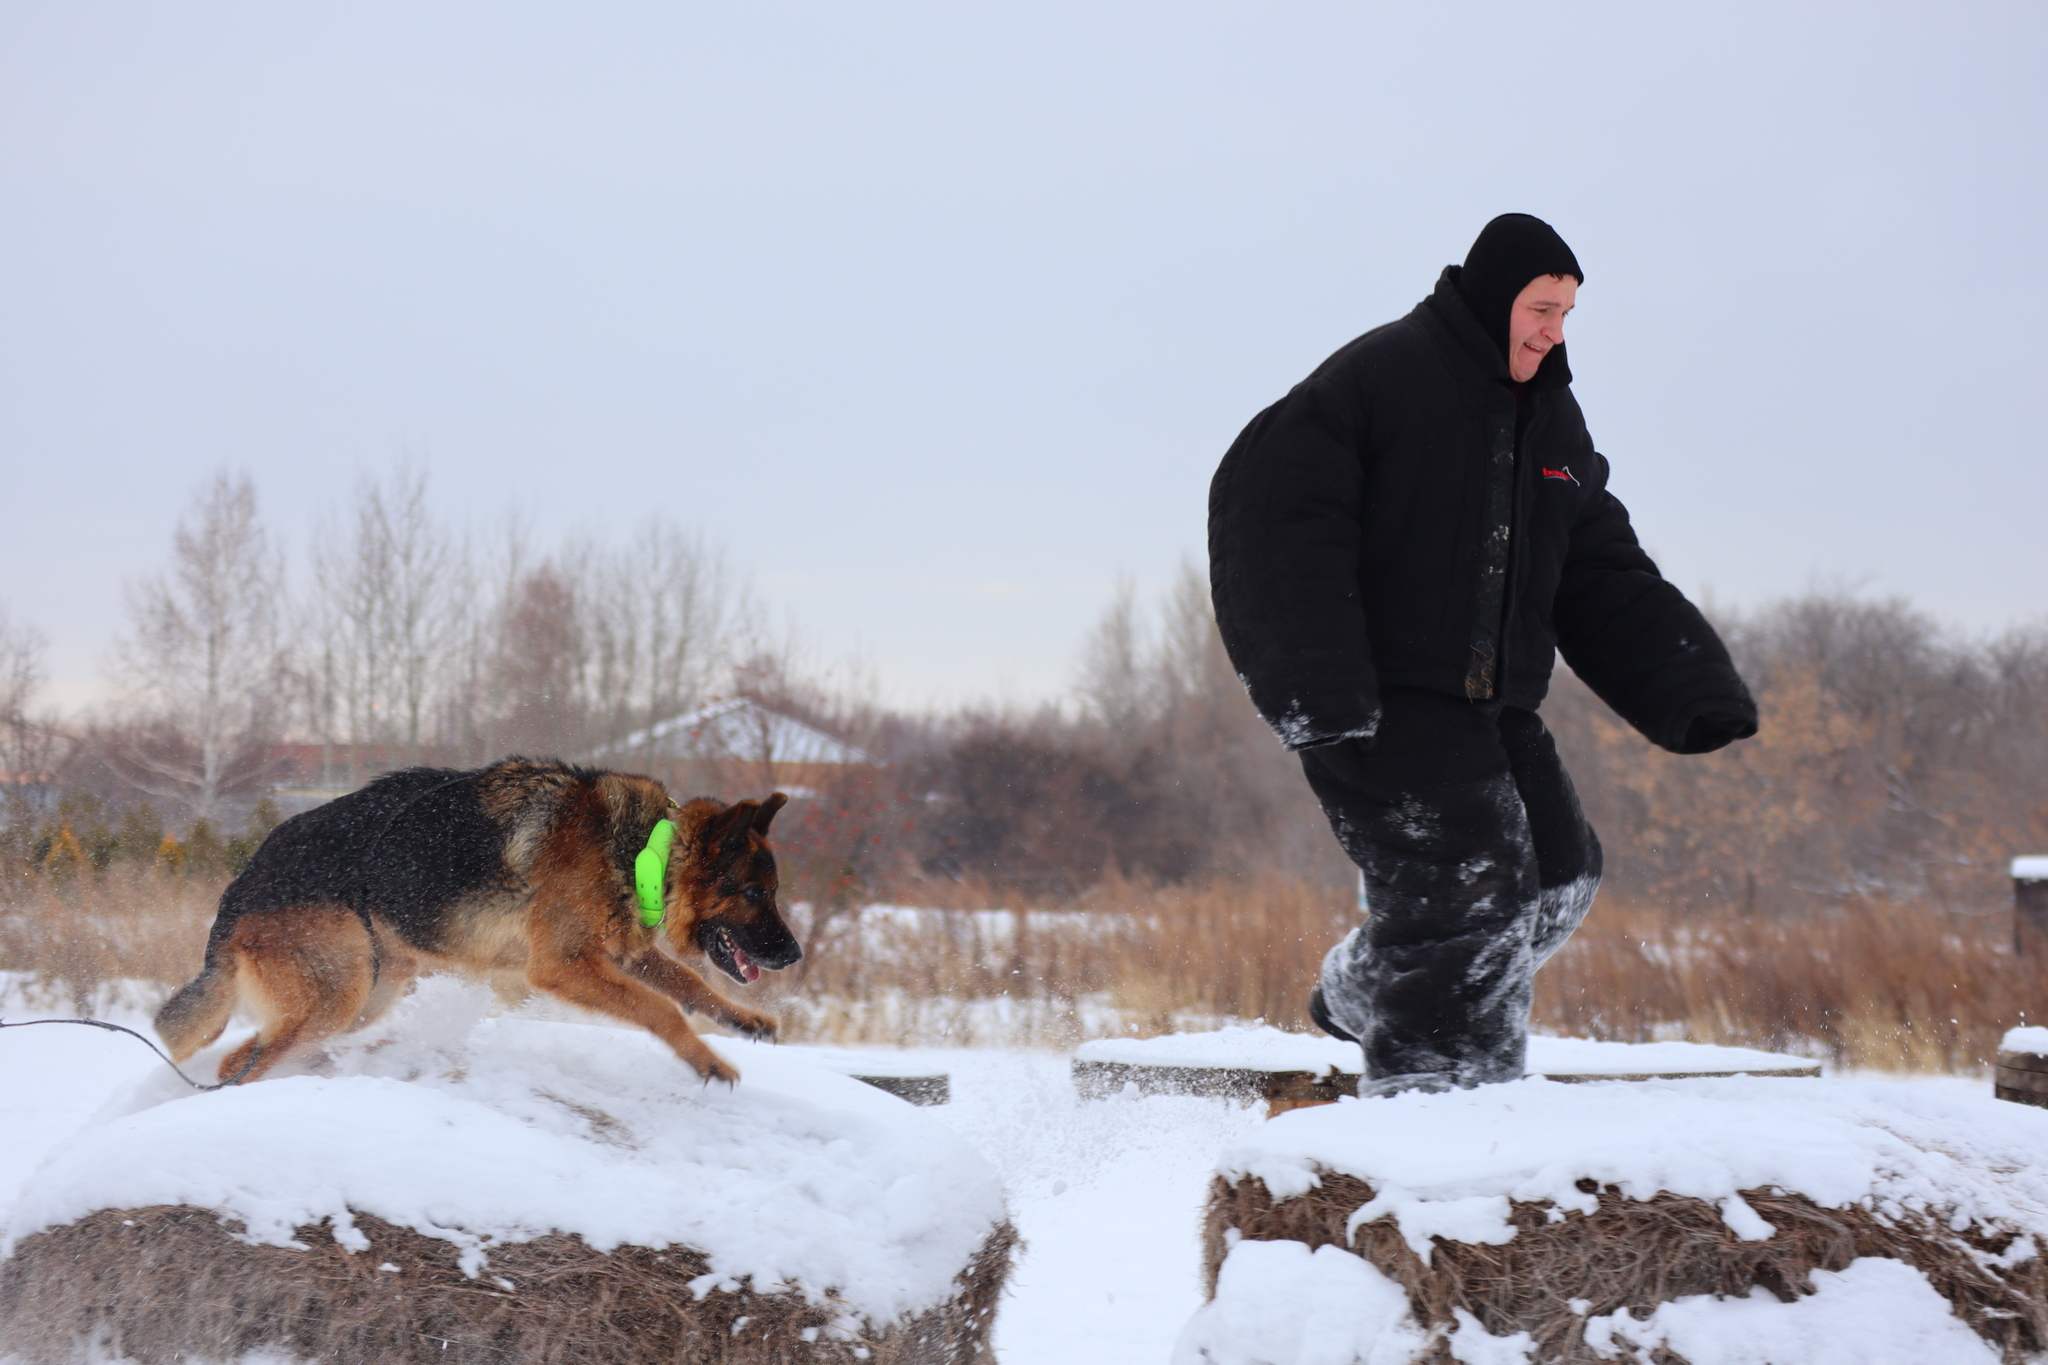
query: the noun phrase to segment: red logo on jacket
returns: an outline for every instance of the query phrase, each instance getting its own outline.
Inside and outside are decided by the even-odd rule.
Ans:
[[[1543,478],[1564,481],[1580,486],[1580,481],[1570,472],[1568,465],[1557,468],[1539,467]]]

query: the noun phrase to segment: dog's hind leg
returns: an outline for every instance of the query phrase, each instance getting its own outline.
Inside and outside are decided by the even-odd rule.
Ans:
[[[391,931],[388,925],[381,925],[375,932],[373,948],[372,986],[359,1013],[345,1031],[352,1032],[366,1027],[384,1015],[404,996],[420,973],[421,965],[419,955]]]
[[[373,983],[371,946],[360,922],[350,910],[325,907],[295,907],[289,910],[248,915],[237,927],[229,943],[238,960],[246,996],[257,1009],[262,1021],[257,1035],[230,1053],[220,1066],[221,1081],[246,1081],[260,1078],[290,1054],[357,1027],[372,999]]]

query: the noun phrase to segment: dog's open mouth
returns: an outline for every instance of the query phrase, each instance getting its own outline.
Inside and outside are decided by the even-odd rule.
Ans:
[[[751,984],[761,976],[761,969],[739,945],[730,930],[721,925],[712,925],[703,944],[707,954],[718,968],[742,984]]]

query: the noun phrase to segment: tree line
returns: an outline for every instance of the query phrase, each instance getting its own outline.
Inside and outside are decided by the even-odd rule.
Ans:
[[[17,786],[37,777],[118,800],[141,796],[187,819],[238,818],[266,794],[281,741],[316,747],[342,768],[328,782],[353,786],[379,771],[425,761],[478,765],[506,752],[577,754],[698,705],[742,669],[757,615],[713,548],[671,522],[651,518],[618,543],[584,536],[542,551],[516,523],[489,537],[445,524],[430,511],[424,472],[403,465],[386,479],[364,479],[348,508],[315,531],[302,573],[288,580],[279,546],[260,518],[255,487],[246,477],[219,476],[202,489],[174,530],[168,567],[131,586],[109,670],[120,699],[68,722],[33,711],[41,638],[0,618],[0,760]]]
[[[485,537],[435,519],[421,470],[407,467],[361,484],[348,508],[315,533],[302,572],[289,582],[249,481],[223,475],[204,487],[175,529],[167,569],[130,590],[126,628],[111,655],[121,701],[64,722],[35,710],[41,640],[0,612],[0,767],[10,775],[14,865],[42,867],[67,825],[50,801],[30,812],[19,795],[30,788],[98,802],[95,830],[170,831],[248,829],[272,778],[266,759],[286,740],[348,756],[337,788],[416,761],[476,766],[511,752],[579,758],[720,695],[744,696],[858,746],[875,761],[814,780],[778,827],[793,890],[829,907],[877,896],[1090,904],[1119,886],[1296,883],[1346,897],[1353,879],[1292,759],[1253,713],[1217,639],[1201,574],[1190,568],[1153,604],[1124,587],[1080,648],[1070,694],[1037,707],[908,714],[799,663],[768,640],[761,607],[708,543],[657,518],[616,542],[586,536],[543,549],[516,527]],[[1760,737],[1703,759],[1663,755],[1622,724],[1562,667],[1544,711],[1607,850],[1609,895],[1671,911],[1776,916],[1872,900],[1989,910],[2006,905],[2005,859],[2048,849],[2048,630],[1964,638],[1902,602],[1816,592],[1718,620],[1764,711]]]
[[[1561,664],[1542,710],[1605,848],[1607,896],[1673,912],[1784,915],[1879,901],[1985,913],[2010,909],[2009,859],[2048,851],[2048,630],[2036,625],[1978,639],[1950,631],[1906,602],[1815,591],[1748,612],[1719,612],[1717,622],[1763,711],[1759,737],[1708,756],[1671,756],[1635,734]],[[925,865],[964,870],[1042,895],[1075,895],[1106,877],[1161,882],[1279,878],[1323,884],[1335,895],[1355,882],[1298,770],[1253,714],[1216,637],[1201,577],[1191,569],[1154,612],[1140,612],[1128,594],[1108,610],[1082,655],[1076,712],[1048,709],[1031,718],[964,715],[936,724],[927,785],[948,793]]]

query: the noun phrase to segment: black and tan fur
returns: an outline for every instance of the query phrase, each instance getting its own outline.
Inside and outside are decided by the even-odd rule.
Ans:
[[[420,972],[441,970],[532,989],[650,1030],[706,1079],[737,1080],[737,1071],[708,1048],[683,1015],[704,1014],[753,1037],[773,1037],[775,1018],[725,998],[680,958],[703,955],[741,983],[798,961],[802,952],[776,910],[776,864],[764,835],[784,796],[730,804],[699,798],[678,805],[650,778],[515,758],[475,772],[409,768],[280,824],[223,894],[201,974],[171,997],[156,1015],[155,1026],[178,1062],[217,1039],[239,1002],[260,1020],[259,1033],[222,1061],[221,1079],[255,1080],[288,1054],[368,1024],[391,1007]],[[678,826],[666,869],[664,924],[644,928],[634,890],[633,863],[662,817]]]

